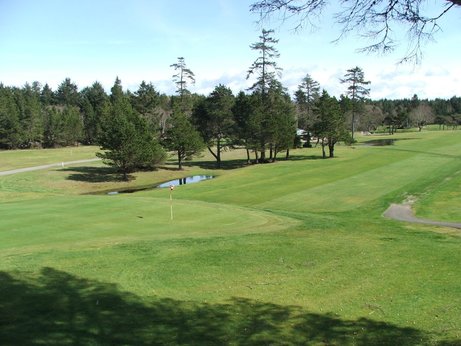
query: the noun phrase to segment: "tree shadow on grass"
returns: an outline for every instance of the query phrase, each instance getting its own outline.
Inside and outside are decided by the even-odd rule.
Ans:
[[[130,293],[120,291],[116,285],[77,277],[68,273],[44,267],[38,277],[23,276],[19,273],[0,272],[0,339],[3,345],[175,345],[331,345],[418,345],[430,342],[429,336],[415,328],[403,328],[390,324],[362,318],[357,320],[344,320],[332,315],[311,313],[298,306],[284,306],[239,298],[220,304],[186,302],[170,299],[142,298]]]
[[[268,160],[263,163],[256,163],[254,158],[250,160],[250,164],[246,159],[242,159],[226,160],[222,161],[220,169],[226,170],[230,170],[248,167],[255,164],[269,164],[274,162]],[[295,155],[291,155],[287,158],[283,155],[278,156],[275,162],[291,161],[314,160],[323,159],[322,155],[303,155],[297,154]],[[182,164],[185,166],[197,166],[202,169],[206,169],[210,170],[217,169],[216,161],[193,161]]]
[[[192,161],[187,161],[182,165],[185,166],[193,166],[198,167],[202,169],[212,170],[216,169],[229,170],[237,169],[249,166],[248,162],[246,160],[240,159],[235,159],[231,160],[225,160],[221,161],[221,164],[219,169],[217,166],[217,161],[213,160],[214,161],[200,161],[196,160]]]
[[[69,172],[69,176],[65,179],[84,182],[94,183],[113,182],[126,182],[122,174],[118,172],[112,167],[101,167],[81,166],[76,167],[71,167],[59,170]],[[128,180],[134,179],[133,175],[128,175]]]
[[[321,154],[319,155],[308,155],[300,154],[302,155],[295,154],[297,155],[293,155],[289,156],[287,160],[290,161],[294,161],[311,160],[315,160],[324,159]],[[281,159],[284,160],[285,160],[285,158]]]

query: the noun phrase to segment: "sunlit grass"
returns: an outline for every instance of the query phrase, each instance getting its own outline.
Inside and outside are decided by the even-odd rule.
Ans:
[[[381,215],[390,203],[400,203],[410,194],[416,198],[418,215],[457,221],[456,211],[460,210],[461,132],[453,131],[397,134],[394,146],[368,147],[360,143],[377,136],[359,136],[359,143],[352,147],[338,146],[334,160],[321,160],[319,148],[293,150],[291,160],[261,165],[245,165],[245,151],[226,151],[224,158],[233,164],[218,171],[207,153],[178,172],[172,159],[157,171],[135,173],[129,182],[123,182],[99,162],[0,177],[0,271],[14,276],[16,281],[34,282],[46,289],[50,279],[71,276],[62,285],[82,279],[89,282],[71,292],[86,302],[85,295],[112,284],[111,297],[124,300],[123,292],[132,294],[149,306],[165,298],[177,307],[174,323],[180,323],[181,318],[204,320],[203,314],[223,310],[236,311],[232,318],[214,317],[213,321],[232,331],[236,324],[243,324],[242,335],[255,336],[257,330],[279,339],[283,336],[296,345],[299,330],[314,331],[323,337],[316,343],[349,344],[367,344],[366,340],[392,345],[403,335],[413,338],[405,344],[434,343],[441,340],[461,341],[461,268],[461,236],[432,226],[417,225],[384,219]],[[155,189],[131,194],[110,196],[87,194],[133,187],[151,186],[167,180],[196,174],[213,174],[215,179],[191,185],[180,186],[173,191],[173,221],[169,189]],[[345,340],[332,325],[315,325],[309,314],[319,321],[325,319],[351,334]],[[25,308],[26,302],[13,305],[6,313],[12,315]],[[187,316],[183,305],[200,306],[193,316]],[[236,300],[246,303],[258,316],[242,311]],[[37,322],[41,311],[51,308],[39,305],[40,309],[27,316]],[[279,319],[273,320],[273,314],[281,308],[287,309]],[[156,325],[171,327],[166,318],[158,320]],[[380,339],[374,339],[390,330],[396,334]],[[149,330],[154,325],[147,320],[143,330]],[[94,306],[99,299],[95,293],[91,301]],[[194,329],[197,344],[201,334]],[[359,330],[370,335],[361,337]],[[271,326],[278,330],[271,335]],[[128,323],[132,315],[122,321]],[[66,292],[67,286],[58,291]]]
[[[78,147],[70,147],[51,149],[39,149],[17,150],[0,150],[0,171],[4,171],[28,167],[52,164],[63,162],[73,161],[96,158],[96,153],[100,149],[95,146],[80,146]]]

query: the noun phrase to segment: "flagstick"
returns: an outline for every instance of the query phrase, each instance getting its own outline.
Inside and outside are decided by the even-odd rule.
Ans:
[[[172,184],[170,187],[170,220],[173,220],[173,203],[172,192],[174,188],[174,187]]]

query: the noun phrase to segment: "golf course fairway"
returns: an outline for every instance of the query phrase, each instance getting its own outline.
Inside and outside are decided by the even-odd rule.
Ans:
[[[126,183],[100,161],[0,176],[0,344],[7,345],[461,345],[461,231],[451,228],[409,223],[384,218],[383,214],[390,204],[412,199],[416,217],[461,223],[461,130],[398,133],[392,136],[362,136],[354,146],[337,145],[334,159],[321,159],[321,148],[292,149],[290,158],[269,164],[245,165],[245,152],[238,150],[223,153],[223,169],[214,169],[212,157],[204,156],[188,163],[183,171],[175,170],[175,161],[168,161],[156,171],[135,173]],[[71,149],[0,152],[0,170],[5,170],[94,158],[95,146]],[[133,193],[110,195],[101,192],[156,186],[161,182],[196,174],[214,175],[214,179],[169,189],[147,189]],[[366,141],[381,137],[395,139],[395,144],[381,147],[367,146]]]

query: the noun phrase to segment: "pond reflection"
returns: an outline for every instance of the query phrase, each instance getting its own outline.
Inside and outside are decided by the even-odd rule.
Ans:
[[[190,176],[165,182],[159,185],[148,187],[126,189],[118,191],[112,191],[105,193],[108,195],[112,195],[132,193],[151,190],[158,188],[166,188],[172,186],[179,186],[181,185],[197,183],[201,181],[213,179],[215,176],[207,175],[196,175],[194,176]]]
[[[205,175],[194,175],[196,176],[191,176],[173,180],[165,182],[157,186],[159,188],[164,188],[172,186],[178,186],[188,184],[196,183],[201,181],[213,179],[214,177],[215,176]]]

